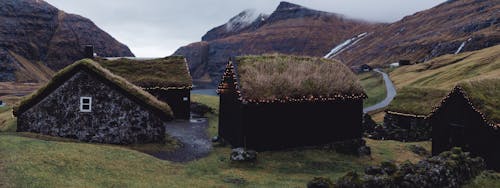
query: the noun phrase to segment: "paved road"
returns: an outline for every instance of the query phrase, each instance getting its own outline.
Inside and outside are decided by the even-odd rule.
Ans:
[[[181,148],[178,149],[172,152],[163,152],[157,153],[151,154],[156,157],[164,160],[168,160],[176,162],[187,162],[191,161],[207,156],[211,152],[212,148],[212,144],[206,131],[208,127],[208,122],[206,118],[195,118],[190,121],[180,122],[175,122],[169,123],[166,127],[166,132],[171,136],[179,140],[182,144]]]
[[[386,98],[382,101],[372,106],[363,109],[364,113],[365,113],[383,108],[388,106],[392,100],[393,100],[396,95],[396,90],[393,83],[392,82],[387,74],[383,72],[378,69],[373,70],[383,75],[383,77],[385,84],[387,92],[387,94]]]

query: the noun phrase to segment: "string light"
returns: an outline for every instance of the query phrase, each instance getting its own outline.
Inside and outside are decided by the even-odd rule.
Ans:
[[[265,99],[250,99],[243,97],[242,93],[240,89],[237,77],[235,72],[233,62],[229,61],[223,74],[221,80],[222,80],[218,86],[217,92],[220,96],[223,90],[227,89],[224,84],[226,84],[228,79],[232,78],[234,82],[233,83],[235,87],[236,91],[238,95],[238,100],[246,104],[249,103],[263,104],[282,103],[289,103],[316,102],[320,101],[324,102],[329,101],[329,102],[334,101],[357,100],[361,100],[367,98],[367,96],[365,93],[359,94],[332,94],[333,96],[329,94],[326,96],[321,95],[317,96],[311,95],[304,95],[300,97],[286,96],[281,98]]]
[[[443,98],[439,104],[433,107],[433,109],[430,114],[425,118],[428,119],[429,119],[437,113],[441,108],[448,100],[451,96],[452,94],[457,93],[457,92],[463,96],[470,107],[481,116],[482,120],[488,124],[488,125],[496,130],[500,127],[500,124],[497,124],[489,120],[488,119],[484,113],[477,109],[471,101],[469,96],[461,86],[457,85],[447,96]]]

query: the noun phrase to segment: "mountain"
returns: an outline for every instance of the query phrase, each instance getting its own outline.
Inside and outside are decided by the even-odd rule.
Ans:
[[[414,14],[394,23],[377,28],[369,33],[355,44],[349,45],[340,52],[330,57],[340,60],[349,65],[371,64],[376,65],[382,65],[395,62],[401,59],[411,60],[413,62],[424,62],[438,56],[482,49],[495,45],[500,43],[500,20],[498,19],[500,7],[498,0],[450,0],[433,8],[423,11]]]
[[[229,58],[240,55],[251,55],[269,53],[277,53],[323,57],[326,54],[336,45],[357,34],[371,30],[376,24],[369,23],[362,21],[347,18],[341,15],[314,10],[298,5],[286,2],[281,2],[275,11],[270,15],[259,14],[254,11],[246,10],[231,19],[225,24],[210,30],[207,34],[202,37],[203,41],[190,44],[179,49],[173,54],[178,55],[182,55],[186,57],[190,66],[191,74],[195,80],[202,80],[214,82],[218,81]]]
[[[65,13],[42,0],[1,0],[0,5],[0,36],[0,81],[35,82],[41,82],[46,81],[51,78],[53,72],[58,70],[70,64],[79,59],[83,58],[83,45],[94,45],[95,52],[101,56],[134,56],[128,47],[116,40],[111,36],[96,26],[91,20],[77,15]]]

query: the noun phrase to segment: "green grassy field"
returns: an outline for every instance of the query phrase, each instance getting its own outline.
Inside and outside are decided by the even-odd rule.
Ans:
[[[375,72],[369,72],[367,73],[363,73],[358,75],[358,79],[360,80],[361,84],[369,98],[364,101],[364,107],[368,107],[373,105],[381,101],[386,97],[387,93],[382,75],[379,74]]]
[[[417,162],[421,157],[409,151],[407,145],[416,144],[430,149],[430,142],[410,143],[404,143],[393,141],[379,141],[367,139],[367,143],[372,149],[372,156],[359,158],[319,149],[293,150],[274,152],[263,152],[259,153],[257,162],[252,164],[238,164],[229,162],[230,147],[215,147],[213,152],[207,157],[199,160],[187,163],[175,163],[161,160],[135,150],[119,146],[79,143],[63,140],[52,140],[31,134],[11,133],[0,133],[0,187],[170,187],[304,187],[309,180],[316,176],[322,176],[336,179],[351,170],[363,171],[366,166],[374,164],[387,160],[398,162],[408,160]],[[206,104],[218,110],[218,97],[193,95],[193,100]],[[217,114],[208,114],[210,121],[210,134],[215,136],[217,128]]]

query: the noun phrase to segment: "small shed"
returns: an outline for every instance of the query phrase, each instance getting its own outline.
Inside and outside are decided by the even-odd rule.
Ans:
[[[244,147],[259,150],[272,150],[304,146],[314,146],[349,140],[360,139],[362,135],[362,128],[363,100],[366,96],[354,73],[348,67],[336,61],[318,58],[277,55],[266,55],[264,56],[253,56],[237,57],[234,63],[228,62],[218,90],[220,101],[219,126],[218,132],[220,137],[235,147]]]
[[[384,139],[403,141],[418,141],[429,140],[431,137],[431,128],[426,118],[432,111],[434,106],[439,103],[442,98],[447,94],[446,90],[432,88],[412,87],[406,87],[399,90],[396,96],[387,108],[384,118],[384,122],[383,126],[388,134],[385,135]]]
[[[142,60],[138,59],[121,58],[110,60],[98,58],[96,59],[101,65],[115,74],[121,76],[156,97],[160,100],[166,102],[173,109],[175,119],[190,119],[190,92],[192,88],[192,79],[190,75],[186,59],[181,56],[172,56],[163,58]]]
[[[429,117],[429,122],[432,127],[432,153],[436,155],[453,147],[461,147],[466,151],[468,151],[475,155],[480,156],[485,159],[488,168],[500,170],[500,109],[500,79],[486,79],[488,80],[470,81],[459,84],[450,92],[434,110]]]
[[[374,69],[370,66],[366,64],[364,64],[360,66],[358,72],[369,72],[373,70]]]
[[[162,143],[165,138],[165,123],[173,119],[172,111],[167,104],[158,100],[153,96],[122,78],[115,75],[90,59],[86,59],[75,63],[59,71],[48,84],[22,100],[20,104],[14,110],[14,114],[17,118],[17,132],[31,132],[54,136],[76,139],[87,142],[119,144]]]

